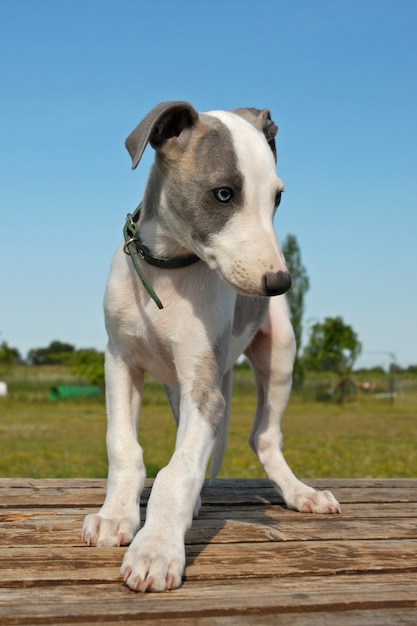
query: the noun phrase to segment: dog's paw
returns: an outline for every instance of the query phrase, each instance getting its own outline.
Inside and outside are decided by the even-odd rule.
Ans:
[[[185,551],[184,544],[177,545],[161,536],[156,536],[142,528],[125,555],[120,571],[126,585],[134,591],[141,592],[151,591],[160,592],[180,587],[185,564]]]
[[[89,546],[94,545],[98,547],[109,547],[129,545],[137,532],[140,524],[139,517],[135,518],[109,519],[98,514],[90,514],[85,517],[82,533],[82,538]]]
[[[304,513],[333,514],[341,513],[341,506],[330,491],[318,491],[308,488],[300,492],[293,493],[293,496],[286,501],[288,507]]]

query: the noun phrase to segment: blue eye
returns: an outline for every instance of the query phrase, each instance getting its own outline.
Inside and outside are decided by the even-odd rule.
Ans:
[[[215,197],[219,202],[224,203],[228,203],[232,201],[233,197],[233,190],[227,187],[223,187],[225,188],[220,188],[213,191]]]

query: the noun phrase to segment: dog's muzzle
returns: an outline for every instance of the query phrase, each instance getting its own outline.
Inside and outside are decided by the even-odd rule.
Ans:
[[[290,289],[292,282],[289,272],[279,271],[277,272],[271,272],[264,275],[263,280],[264,285],[265,289],[265,296],[271,296],[280,295],[286,293]]]

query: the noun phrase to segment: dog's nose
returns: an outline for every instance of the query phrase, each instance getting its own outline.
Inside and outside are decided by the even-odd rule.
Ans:
[[[291,286],[292,281],[289,272],[283,271],[276,272],[271,272],[264,275],[263,280],[266,293],[267,296],[272,296],[279,295],[283,294],[288,291]]]

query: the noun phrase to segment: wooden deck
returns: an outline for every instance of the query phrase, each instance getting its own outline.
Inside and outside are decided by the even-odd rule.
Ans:
[[[1,479],[0,484],[0,624],[134,624],[198,624],[203,626],[239,624],[332,626],[417,624],[417,480],[321,480],[307,481],[314,486],[332,489],[342,505],[342,516],[300,514],[287,510],[267,480],[220,480],[204,490],[202,511],[187,536],[187,561],[186,578],[181,589],[163,594],[134,594],[121,583],[119,568],[125,548],[101,549],[85,547],[79,537],[83,518],[87,512],[96,511],[104,500],[105,484],[103,480],[61,480]]]

